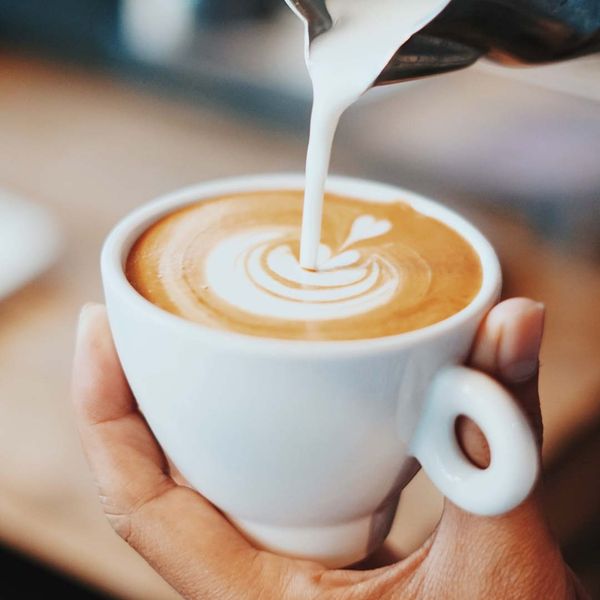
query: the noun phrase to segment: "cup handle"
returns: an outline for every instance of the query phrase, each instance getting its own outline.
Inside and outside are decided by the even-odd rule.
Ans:
[[[522,502],[532,490],[539,472],[539,455],[533,433],[524,415],[508,391],[490,377],[480,372],[461,366],[445,367],[434,378],[428,389],[425,407],[410,445],[412,455],[416,457],[432,481],[449,500],[466,511],[483,516],[494,516],[510,511]],[[491,451],[491,463],[487,469],[476,468],[464,455],[456,439],[455,424],[458,416],[466,416],[476,423],[485,435]]]

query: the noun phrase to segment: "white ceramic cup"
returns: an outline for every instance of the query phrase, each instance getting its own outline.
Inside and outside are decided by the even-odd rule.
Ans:
[[[168,195],[138,209],[117,225],[106,241],[102,256],[102,273],[111,328],[122,365],[143,414],[170,459],[193,486],[218,507],[256,546],[287,555],[317,560],[333,568],[361,560],[381,544],[390,530],[400,493],[422,464],[429,477],[451,501],[468,511],[489,516],[507,512],[524,500],[531,490],[538,474],[538,452],[528,422],[507,391],[486,375],[459,365],[466,357],[482,318],[498,299],[501,283],[500,265],[490,244],[471,224],[443,206],[396,187],[349,178],[330,177],[327,190],[340,195],[381,202],[403,201],[447,224],[468,240],[480,257],[483,270],[482,287],[470,305],[448,319],[416,331],[383,338],[352,341],[293,341],[253,337],[209,328],[172,315],[145,300],[128,283],[122,266],[136,238],[159,218],[187,204],[225,194],[274,189],[304,189],[303,176],[283,174],[245,177],[205,183]],[[491,449],[491,465],[485,470],[476,469],[464,456],[455,437],[455,420],[460,414],[472,418],[485,434]]]

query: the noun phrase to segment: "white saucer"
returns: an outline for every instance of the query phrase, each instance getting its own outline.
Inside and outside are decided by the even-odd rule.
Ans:
[[[9,295],[39,275],[52,265],[59,256],[61,245],[61,237],[56,223],[46,210],[38,205],[21,199],[3,190],[0,190],[0,299]]]

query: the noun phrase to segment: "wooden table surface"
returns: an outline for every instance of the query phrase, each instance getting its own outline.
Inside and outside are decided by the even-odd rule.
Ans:
[[[104,76],[5,54],[0,56],[0,185],[50,207],[62,224],[67,244],[61,261],[50,273],[0,304],[0,539],[126,599],[167,600],[178,596],[109,529],[100,512],[91,478],[82,457],[70,409],[69,382],[74,332],[79,306],[87,300],[102,300],[97,260],[102,240],[113,224],[130,210],[158,194],[206,179],[245,173],[302,169],[306,140],[301,136],[266,130],[208,109],[146,94]],[[543,351],[542,393],[547,435],[545,453],[549,460],[584,423],[600,416],[599,393],[600,320],[598,316],[600,273],[597,267],[559,254],[536,239],[523,225],[510,220],[470,213],[496,246],[505,266],[507,295],[530,295],[548,305],[547,335]],[[415,547],[432,528],[439,514],[442,500],[422,474],[405,492],[392,537],[393,546],[405,552]],[[336,149],[337,171],[360,173],[358,160],[349,147]]]

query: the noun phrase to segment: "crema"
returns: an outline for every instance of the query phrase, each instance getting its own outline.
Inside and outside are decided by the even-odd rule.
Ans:
[[[126,274],[131,284],[146,299],[169,312],[210,327],[263,337],[314,340],[344,340],[382,337],[418,329],[448,318],[469,304],[481,287],[481,266],[475,251],[458,233],[437,220],[421,214],[404,202],[380,203],[328,195],[324,207],[323,227],[316,271],[307,271],[300,266],[299,223],[302,217],[303,193],[284,190],[230,195],[196,203],[168,215],[150,227],[135,243],[127,259]]]

